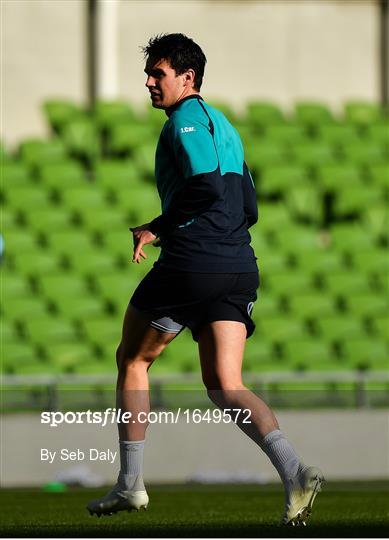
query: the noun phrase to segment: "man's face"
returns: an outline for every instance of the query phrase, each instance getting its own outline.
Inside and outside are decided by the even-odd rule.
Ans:
[[[149,91],[153,107],[162,109],[166,109],[172,106],[190,92],[193,91],[193,84],[188,76],[188,72],[177,76],[174,69],[170,67],[169,62],[163,59],[157,61],[150,59],[146,62],[145,72],[147,76],[146,85]]]

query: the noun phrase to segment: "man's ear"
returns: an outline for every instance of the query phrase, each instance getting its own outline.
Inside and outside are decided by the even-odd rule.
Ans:
[[[188,69],[185,73],[185,82],[192,87],[194,86],[195,76],[195,71],[192,69]]]

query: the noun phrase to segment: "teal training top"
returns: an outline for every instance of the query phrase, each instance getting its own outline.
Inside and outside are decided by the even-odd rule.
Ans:
[[[200,95],[189,95],[166,111],[169,118],[162,129],[156,152],[155,175],[163,213],[151,222],[149,229],[161,239],[161,254],[155,265],[184,271],[226,273],[257,272],[256,258],[250,243],[251,237],[247,229],[258,220],[255,186],[244,160],[244,153],[239,135],[222,113],[204,102]]]

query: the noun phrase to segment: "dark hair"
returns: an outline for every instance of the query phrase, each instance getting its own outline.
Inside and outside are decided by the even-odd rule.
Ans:
[[[168,61],[170,65],[179,76],[189,69],[193,69],[195,73],[194,86],[195,90],[200,90],[202,83],[206,61],[206,58],[201,48],[190,38],[180,33],[174,33],[170,34],[162,34],[151,37],[146,46],[141,48],[146,58],[156,62],[159,60],[164,59]]]

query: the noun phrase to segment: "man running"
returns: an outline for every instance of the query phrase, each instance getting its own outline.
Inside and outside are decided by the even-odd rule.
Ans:
[[[249,409],[251,423],[245,423],[238,417],[237,424],[268,456],[280,475],[285,489],[285,510],[281,523],[296,525],[304,524],[311,512],[313,501],[323,482],[323,475],[318,468],[305,466],[282,432],[272,411],[260,398],[245,387],[242,381],[242,365],[245,341],[255,329],[251,316],[260,280],[248,230],[257,220],[256,193],[250,173],[244,161],[244,153],[239,135],[223,115],[204,101],[200,94],[206,59],[202,50],[193,40],[181,34],[166,34],[152,38],[144,49],[146,64],[146,84],[153,107],[165,110],[168,118],[162,130],[156,153],[156,182],[162,205],[162,214],[150,222],[133,229],[134,247],[133,262],[140,263],[146,256],[143,247],[158,240],[161,247],[160,257],[133,294],[125,315],[121,342],[117,352],[118,377],[117,386],[117,407],[132,413],[131,422],[119,424],[120,470],[116,485],[105,497],[88,503],[90,513],[109,514],[122,510],[146,508],[149,500],[142,478],[143,452],[147,424],[137,421],[138,413],[147,414],[150,409],[148,371],[153,362],[183,328],[188,327],[198,345],[203,380],[211,400],[222,409]]]

